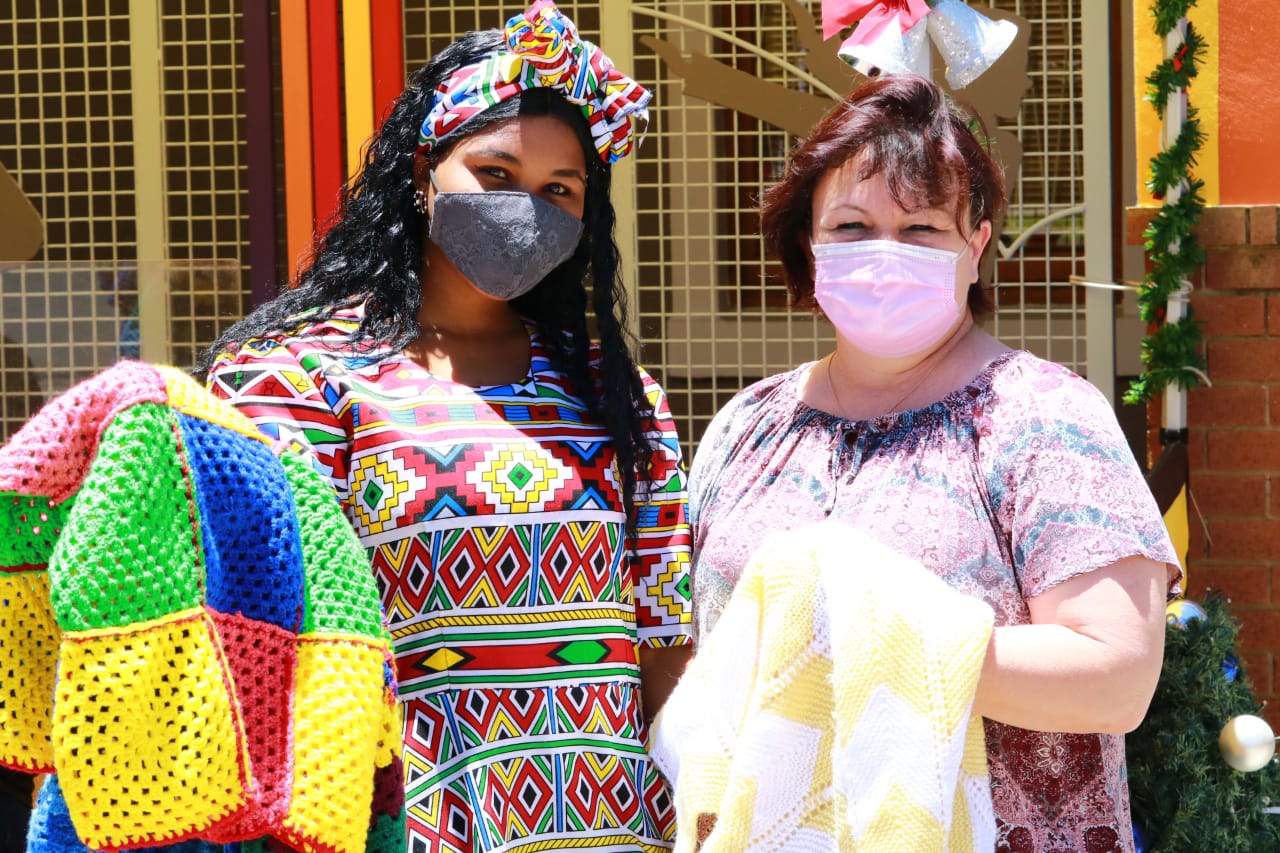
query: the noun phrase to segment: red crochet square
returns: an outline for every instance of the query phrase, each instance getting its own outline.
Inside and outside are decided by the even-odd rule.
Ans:
[[[292,776],[292,700],[297,659],[296,636],[278,627],[239,615],[212,612],[212,616],[220,636],[241,709],[254,783],[252,804],[235,823],[219,827],[218,837],[205,835],[211,841],[230,841],[266,834],[280,827],[290,804]]]

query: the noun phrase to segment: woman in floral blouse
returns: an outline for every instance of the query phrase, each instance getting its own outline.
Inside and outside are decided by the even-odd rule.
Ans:
[[[1165,596],[1176,587],[1181,573],[1157,508],[1107,401],[1088,382],[1060,366],[1002,345],[976,323],[992,306],[978,269],[1004,202],[1003,176],[954,105],[930,81],[901,74],[866,83],[824,117],[792,155],[781,181],[763,198],[763,231],[796,303],[816,307],[835,325],[836,346],[828,356],[749,386],[720,411],[702,440],[690,477],[695,546],[695,619],[702,634],[710,630],[762,531],[793,528],[829,517],[859,527],[994,609],[996,621],[974,708],[984,716],[1000,851],[1133,851],[1122,736],[1140,723],[1162,665]],[[848,602],[849,618],[857,619],[858,602]]]

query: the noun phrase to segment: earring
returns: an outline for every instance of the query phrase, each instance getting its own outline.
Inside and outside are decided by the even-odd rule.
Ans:
[[[427,197],[421,188],[414,190],[413,199],[413,205],[415,210],[421,215],[426,215],[428,211],[428,202]]]

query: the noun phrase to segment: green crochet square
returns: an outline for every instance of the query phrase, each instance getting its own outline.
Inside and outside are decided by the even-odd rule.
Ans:
[[[302,632],[343,632],[381,639],[384,635],[379,598],[370,563],[349,522],[342,513],[331,485],[302,457],[292,452],[285,452],[280,457],[292,490],[301,535],[306,591],[305,615]]]
[[[397,816],[379,815],[370,827],[366,842],[365,853],[404,853],[406,829],[404,811]]]
[[[51,596],[57,621],[65,631],[121,626],[157,618],[202,604],[203,565],[198,514],[193,485],[181,446],[176,416],[166,406],[143,402],[119,413],[104,431],[97,452],[50,560]]]
[[[66,523],[66,518],[74,498],[55,506],[47,496],[26,495],[13,492],[0,491],[0,568],[11,569],[22,566],[43,566],[48,563],[56,541]]]

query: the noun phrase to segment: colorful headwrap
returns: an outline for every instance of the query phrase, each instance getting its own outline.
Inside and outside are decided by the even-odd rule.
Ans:
[[[558,10],[553,0],[538,0],[526,11],[509,19],[505,28],[506,48],[474,64],[460,68],[437,88],[435,103],[421,126],[418,151],[427,151],[473,117],[488,108],[535,87],[550,87],[583,109],[596,148],[602,160],[612,163],[627,155],[634,147],[633,115],[647,123],[650,92],[616,69],[598,45],[580,38],[572,21]]]

